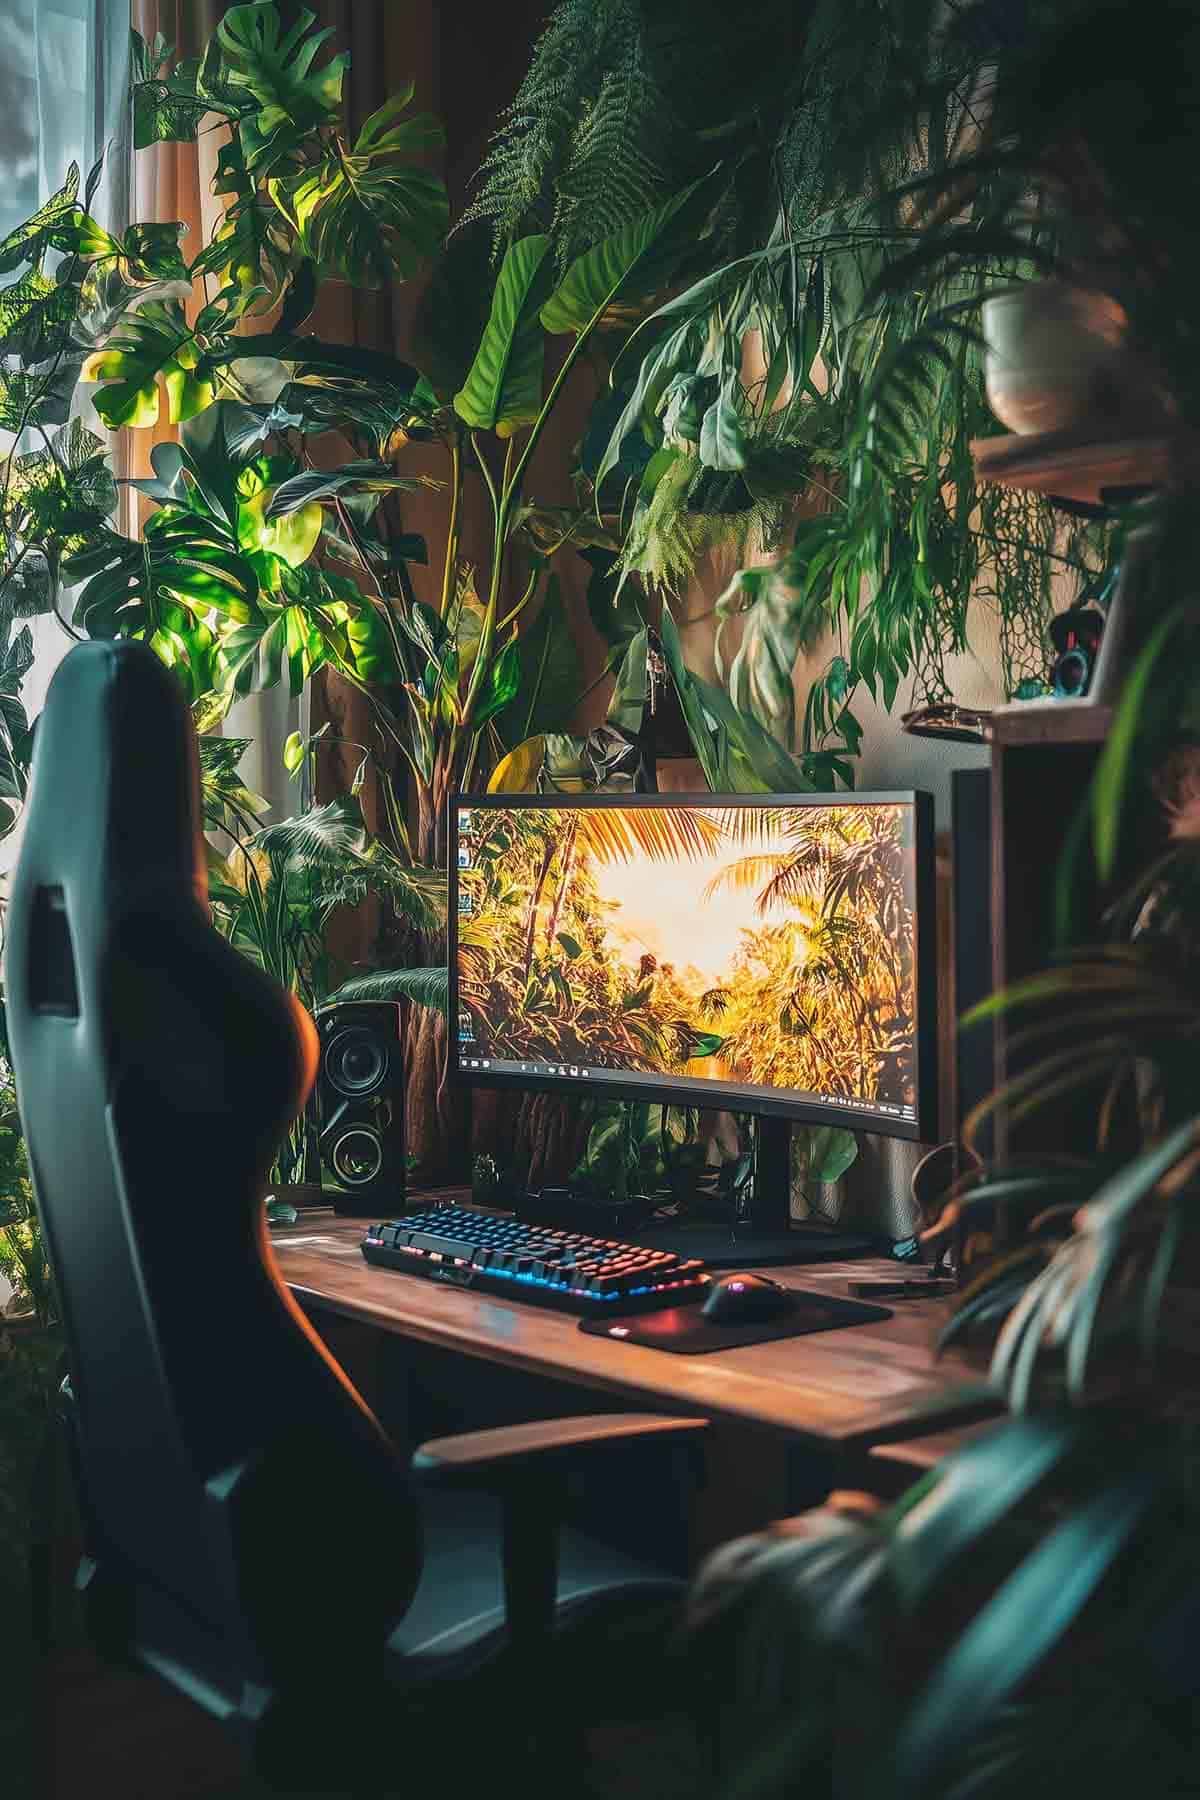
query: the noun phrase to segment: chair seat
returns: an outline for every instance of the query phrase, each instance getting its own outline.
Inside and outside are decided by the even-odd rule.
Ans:
[[[425,1556],[421,1581],[410,1608],[389,1639],[389,1685],[407,1688],[460,1678],[501,1655],[506,1645],[500,1545],[500,1507],[490,1496],[473,1493],[442,1493],[426,1505]],[[608,1610],[627,1627],[631,1615],[656,1618],[667,1631],[684,1591],[684,1583],[584,1534],[564,1529],[560,1547],[557,1628],[565,1638],[582,1629],[604,1632]]]

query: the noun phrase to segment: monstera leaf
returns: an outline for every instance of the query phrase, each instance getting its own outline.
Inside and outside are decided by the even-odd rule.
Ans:
[[[292,227],[301,250],[320,273],[371,286],[409,278],[440,245],[450,220],[445,185],[432,171],[396,160],[424,153],[443,142],[440,126],[427,114],[396,122],[414,93],[411,84],[366,120],[352,151],[339,146],[324,157],[318,167],[269,181],[269,196]]]
[[[281,485],[295,470],[294,458],[265,456],[257,458],[236,477],[237,500],[236,539],[243,550],[280,559],[293,569],[308,561],[319,540],[323,523],[321,507],[297,501],[294,506],[271,511]]]
[[[544,342],[539,315],[552,287],[551,238],[544,235],[524,238],[509,248],[497,279],[489,318],[468,376],[454,398],[455,411],[471,428],[493,430],[502,438],[535,421],[542,406]]]
[[[248,170],[240,139],[236,136],[219,151],[214,193],[233,198],[210,242],[195,257],[190,268],[193,275],[215,274],[246,292],[260,286],[264,291],[255,304],[258,311],[273,308],[296,267],[299,258],[292,231]]]
[[[219,682],[223,689],[239,696],[275,687],[286,675],[290,694],[298,696],[311,676],[329,660],[330,633],[317,608],[300,599],[280,607],[264,606],[259,615],[227,636],[221,644]]]
[[[92,637],[149,636],[160,628],[167,608],[182,607],[200,617],[213,610],[236,620],[251,617],[258,584],[252,565],[231,546],[228,533],[214,520],[165,506],[149,520],[141,542],[107,529],[62,565],[67,584],[85,583],[74,610],[74,621]]]
[[[293,24],[285,33],[274,0],[259,0],[227,9],[218,27],[216,40],[221,52],[220,81],[253,104],[238,128],[248,167],[262,175],[274,167],[299,139],[318,125],[340,120],[343,76],[349,61],[348,53],[338,54],[314,72],[312,65],[323,44],[332,34],[332,26],[312,33],[315,14],[302,8]]]
[[[161,376],[168,394],[168,418],[173,425],[194,417],[212,404],[217,392],[215,372],[200,347],[178,304],[153,302],[127,319],[105,349],[86,359],[81,379],[106,384],[94,400],[98,414],[113,430],[123,426],[146,427],[157,424],[160,410],[158,382]]]

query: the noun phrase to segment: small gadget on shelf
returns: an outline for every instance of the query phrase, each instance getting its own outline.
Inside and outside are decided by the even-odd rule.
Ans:
[[[1087,693],[1104,631],[1105,615],[1098,607],[1081,602],[1050,619],[1049,633],[1055,653],[1051,674],[1052,691],[1059,697],[1073,698]]]
[[[458,1206],[440,1206],[370,1227],[360,1248],[367,1262],[461,1286],[481,1289],[583,1315],[598,1316],[680,1306],[706,1299],[712,1280],[704,1263],[662,1250],[516,1221]]]

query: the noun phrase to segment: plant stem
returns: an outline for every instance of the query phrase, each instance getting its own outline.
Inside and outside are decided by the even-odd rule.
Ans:
[[[445,620],[453,596],[457,566],[460,529],[459,514],[462,480],[461,434],[456,427],[450,445],[451,467],[451,491],[441,598],[439,616]]]

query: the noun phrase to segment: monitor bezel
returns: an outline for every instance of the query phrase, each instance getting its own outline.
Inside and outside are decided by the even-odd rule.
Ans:
[[[652,1076],[653,1089],[635,1075],[627,1082],[605,1078],[602,1097],[741,1113],[817,1126],[831,1126],[922,1143],[937,1141],[938,1094],[935,837],[933,795],[921,789],[807,793],[733,794],[700,793],[486,794],[455,792],[447,802],[448,917],[447,922],[447,1021],[449,1078],[459,1086],[497,1091],[596,1095],[597,1090],[585,1078],[468,1070],[461,1067],[456,1022],[456,981],[458,942],[458,811],[462,806],[474,811],[531,808],[556,810],[677,806],[713,808],[824,805],[912,805],[916,903],[915,1056],[917,1076],[916,1120],[881,1119],[877,1114],[829,1103],[714,1093],[712,1085]]]

